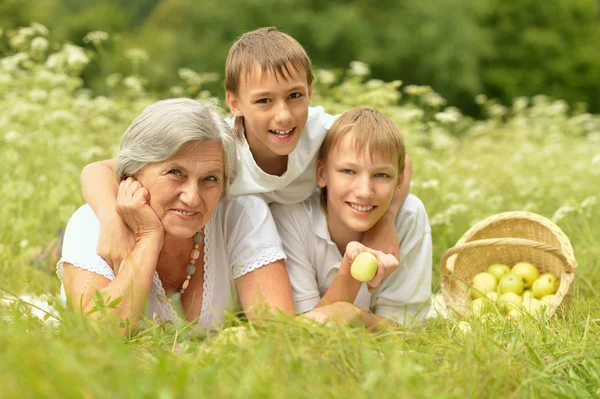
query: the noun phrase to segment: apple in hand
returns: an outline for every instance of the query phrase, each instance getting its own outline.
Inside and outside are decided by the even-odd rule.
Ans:
[[[488,267],[487,272],[495,276],[498,281],[505,275],[510,273],[511,270],[509,266],[504,264],[496,263],[497,264],[493,264]]]
[[[514,293],[518,295],[521,295],[524,289],[524,282],[521,277],[511,273],[511,274],[506,275],[502,278],[498,284],[497,289],[498,293],[503,294],[509,292]]]
[[[540,275],[538,270],[533,264],[526,262],[520,262],[515,264],[511,270],[511,273],[521,277],[525,283],[525,287],[527,288],[531,287],[533,283]]]
[[[532,289],[533,296],[538,299],[548,295],[555,294],[559,288],[560,282],[557,277],[550,273],[545,273],[533,282]]]
[[[362,252],[357,255],[352,263],[350,271],[353,278],[359,281],[367,282],[374,278],[377,272],[378,266],[378,261],[376,257],[372,254],[368,252]]]
[[[496,290],[497,281],[495,277],[491,274],[486,272],[481,272],[474,276],[472,280],[471,288],[472,298],[479,298],[484,297],[487,293]]]

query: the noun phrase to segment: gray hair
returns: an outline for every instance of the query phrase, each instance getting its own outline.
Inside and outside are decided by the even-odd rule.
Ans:
[[[237,150],[236,143],[232,130],[218,113],[213,105],[186,98],[171,99],[159,101],[145,108],[141,114],[136,118],[125,132],[121,141],[120,150],[116,160],[115,171],[117,181],[133,175],[150,163],[163,162],[173,157],[185,144],[213,140],[217,140],[221,144],[224,154],[224,180],[222,197],[226,197],[230,185],[237,173]]]

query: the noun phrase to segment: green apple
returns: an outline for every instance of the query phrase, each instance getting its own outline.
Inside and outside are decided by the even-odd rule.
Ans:
[[[472,298],[479,298],[484,297],[487,293],[496,290],[497,281],[495,277],[491,274],[486,272],[481,272],[474,276],[472,280],[471,288]]]
[[[530,298],[527,300],[523,299],[523,309],[532,316],[536,317],[534,318],[539,318],[542,314],[547,306],[539,300],[534,298]]]
[[[533,296],[538,299],[548,295],[555,294],[559,288],[560,282],[557,277],[550,273],[545,273],[533,282],[532,289]]]
[[[498,301],[499,295],[496,291],[491,291],[486,294],[486,298],[492,302],[494,302],[494,303]]]
[[[498,293],[503,294],[509,292],[514,293],[518,295],[521,295],[524,289],[524,282],[521,277],[511,273],[512,274],[505,275],[499,282],[497,288]]]
[[[354,260],[351,266],[351,274],[353,278],[359,281],[366,282],[370,281],[376,274],[378,267],[378,262],[376,257],[372,254],[368,252],[362,252],[357,255]]]
[[[498,305],[502,311],[507,312],[513,309],[518,309],[522,304],[522,300],[521,296],[513,292],[508,292],[501,294],[498,300]]]
[[[508,312],[507,317],[508,319],[514,321],[518,321],[521,319],[522,315],[522,311],[516,308],[513,308]]]
[[[522,294],[523,301],[529,300],[534,297],[533,296],[532,292],[529,290],[524,290]]]
[[[514,265],[511,270],[511,273],[519,276],[523,279],[526,288],[531,287],[533,283],[540,275],[539,271],[533,264],[526,262],[519,262]]]
[[[469,307],[468,316],[472,316],[479,317],[484,313],[485,313],[487,309],[486,308],[487,305],[484,298],[476,298],[471,302]]]
[[[544,304],[545,304],[549,307],[551,307],[555,300],[556,296],[555,294],[549,294],[551,295],[547,295],[541,298],[540,301]]]
[[[488,267],[487,272],[495,276],[498,281],[505,275],[510,273],[511,270],[509,266],[504,264],[496,263],[497,264],[493,264]]]
[[[462,320],[457,323],[455,327],[457,329],[464,335],[465,335],[471,332],[472,330],[471,324],[469,322]]]

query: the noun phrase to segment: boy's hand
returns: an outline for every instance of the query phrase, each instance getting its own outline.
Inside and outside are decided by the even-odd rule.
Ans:
[[[120,183],[117,198],[117,211],[134,235],[136,241],[146,236],[157,234],[164,235],[164,228],[161,221],[150,206],[150,195],[147,189],[142,186],[138,181],[130,177]]]
[[[135,238],[133,233],[120,217],[117,213],[113,218],[100,221],[100,233],[97,248],[98,255],[104,259],[113,269],[116,275],[118,273],[122,260],[132,252],[135,246]]]
[[[352,241],[347,245],[340,269],[350,274],[350,268],[354,260],[359,253],[368,252],[374,255],[378,261],[378,268],[375,277],[367,283],[368,289],[371,292],[380,285],[382,281],[386,279],[390,275],[400,266],[398,259],[392,254],[387,254],[381,251],[375,250],[355,241]]]
[[[334,325],[345,327],[346,326],[359,326],[363,325],[361,318],[362,310],[351,303],[345,302],[337,302],[330,305],[315,308],[303,314],[301,317],[312,320],[330,327]]]

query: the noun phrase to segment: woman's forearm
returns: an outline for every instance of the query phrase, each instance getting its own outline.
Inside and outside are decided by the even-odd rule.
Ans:
[[[163,235],[158,233],[153,235],[147,235],[139,240],[131,254],[124,259],[118,273],[112,282],[99,291],[106,303],[118,298],[123,298],[117,305],[111,308],[106,308],[106,314],[115,316],[124,320],[129,319],[132,326],[136,326],[143,316],[146,304],[151,288],[159,254],[163,243]],[[96,305],[92,295],[87,302],[81,306],[86,313],[93,310]],[[91,314],[92,317],[99,317],[104,315],[100,312],[96,311]]]

